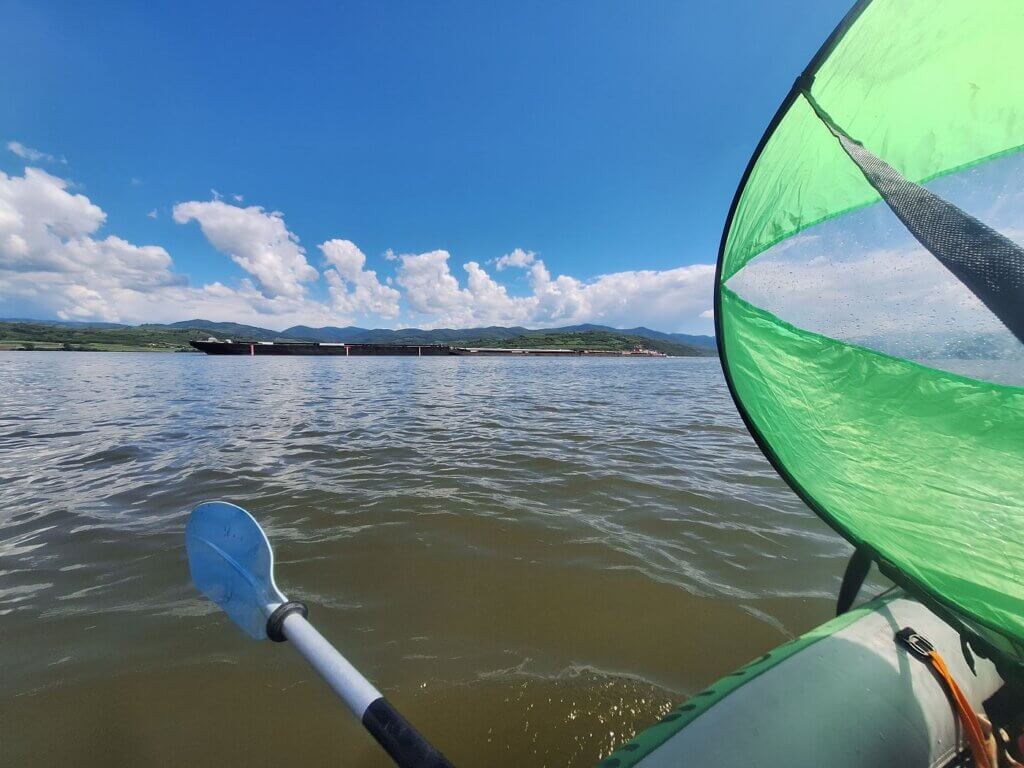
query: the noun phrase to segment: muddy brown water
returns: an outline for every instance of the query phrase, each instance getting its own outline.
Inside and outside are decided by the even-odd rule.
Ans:
[[[221,498],[247,507],[263,524],[277,552],[279,584],[286,595],[309,603],[311,620],[459,766],[589,766],[675,704],[741,664],[830,617],[848,548],[793,496],[762,457],[736,414],[715,359],[311,358],[218,358],[184,354],[11,353],[0,353],[0,766],[261,766],[296,765],[387,766],[384,755],[288,646],[248,640],[190,587],[182,538],[187,514],[200,501]]]

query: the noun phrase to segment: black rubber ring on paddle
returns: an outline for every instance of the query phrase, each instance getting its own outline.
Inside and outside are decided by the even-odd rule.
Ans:
[[[287,639],[283,632],[283,624],[286,617],[294,613],[300,613],[304,619],[308,617],[308,608],[304,603],[296,601],[288,601],[278,606],[268,618],[266,628],[266,633],[270,640],[277,642],[285,642]]]

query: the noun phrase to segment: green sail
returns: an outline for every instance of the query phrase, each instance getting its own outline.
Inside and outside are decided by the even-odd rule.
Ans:
[[[723,238],[716,289],[716,322],[723,367],[740,411],[772,463],[819,515],[874,558],[893,577],[1006,662],[1024,663],[1024,403],[1024,376],[1007,384],[993,372],[1007,359],[1024,369],[1020,330],[1024,306],[1024,220],[1007,223],[1005,202],[986,190],[997,169],[1024,187],[1024,163],[1003,167],[1024,144],[1024,79],[1019,76],[1024,34],[1024,5],[1016,0],[875,0],[857,4],[793,88],[758,148],[734,202]],[[868,311],[879,303],[863,291],[953,308],[971,321],[886,325]],[[905,227],[889,248],[867,246],[869,222],[882,221],[883,213]],[[912,335],[918,345],[940,337],[947,348],[960,350],[958,359],[892,350]],[[938,183],[972,183],[971,213],[945,200]],[[865,309],[856,335],[835,318],[859,302]],[[853,278],[864,265],[873,266],[872,278],[855,287]],[[788,297],[770,305],[772,292]],[[798,302],[820,305],[806,312]],[[966,374],[952,369],[974,363]],[[999,341],[983,349],[980,339]]]

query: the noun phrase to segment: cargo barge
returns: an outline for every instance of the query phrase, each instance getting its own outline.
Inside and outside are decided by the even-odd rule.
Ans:
[[[452,349],[449,345],[409,345],[357,343],[297,342],[223,341],[211,339],[204,341],[190,341],[191,346],[207,354],[214,355],[252,355],[305,356],[392,356],[396,355],[417,356],[445,356],[453,354]]]
[[[191,347],[210,355],[239,355],[248,356],[265,355],[288,356],[493,356],[501,355],[510,356],[558,357],[569,356],[656,357],[666,357],[663,353],[638,347],[631,350],[620,351],[559,348],[507,348],[485,347],[458,347],[440,344],[424,345],[324,342],[277,342],[220,340],[212,338],[203,341],[190,341]]]

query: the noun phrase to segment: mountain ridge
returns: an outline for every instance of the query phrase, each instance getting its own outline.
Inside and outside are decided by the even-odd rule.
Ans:
[[[414,328],[392,329],[369,329],[356,326],[325,326],[317,328],[298,325],[279,331],[239,323],[214,321],[198,318],[170,323],[145,323],[137,325],[102,322],[0,318],[0,322],[45,325],[73,328],[168,330],[196,329],[231,338],[271,341],[278,340],[365,343],[392,343],[429,344],[486,339],[510,339],[526,336],[572,333],[603,332],[715,349],[714,336],[661,332],[646,327],[620,328],[590,323],[550,328],[531,329],[521,326],[486,326],[466,328],[449,328],[427,329]]]
[[[312,328],[308,326],[293,326],[281,332],[281,336],[321,342],[382,343],[443,343],[487,338],[500,339],[511,339],[523,336],[596,332],[635,336],[643,338],[714,349],[715,341],[714,336],[663,332],[640,326],[632,328],[619,328],[596,324],[580,324],[558,327],[531,329],[521,326],[490,326],[454,329],[450,328],[424,329],[415,328],[393,329],[368,329],[355,326]]]

